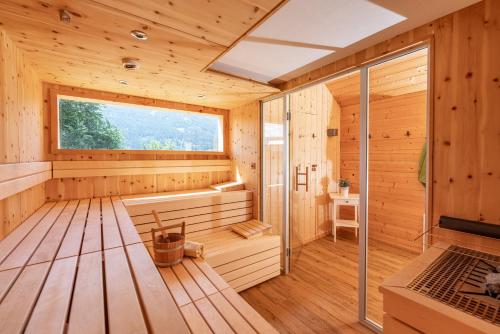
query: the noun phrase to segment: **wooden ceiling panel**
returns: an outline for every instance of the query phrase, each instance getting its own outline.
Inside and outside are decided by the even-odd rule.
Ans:
[[[369,69],[370,100],[380,99],[389,96],[397,96],[422,91],[427,89],[427,73],[428,69],[427,64],[428,58],[426,50],[421,50],[391,61],[373,67]],[[358,71],[326,83],[327,88],[331,91],[337,102],[342,106],[346,106],[355,104],[359,104],[360,88],[360,75]]]
[[[268,1],[216,0],[168,0],[143,0],[139,1],[133,0],[94,0],[111,8],[119,8],[124,11],[173,28],[227,47],[247,31],[261,19],[281,1],[272,0]]]
[[[65,0],[0,0],[0,25],[20,48],[24,49],[43,80],[55,83],[149,97],[223,108],[233,107],[279,91],[274,87],[201,70],[278,4],[281,0],[264,1],[260,0],[223,0],[142,1],[84,0],[75,1]],[[139,70],[127,71],[122,68],[121,59],[126,57],[137,58],[141,65]],[[148,35],[148,41],[140,41],[129,36],[132,29],[145,31]],[[67,24],[60,21],[59,12],[62,8],[71,13],[71,23]],[[118,80],[126,80],[128,85],[119,84]]]

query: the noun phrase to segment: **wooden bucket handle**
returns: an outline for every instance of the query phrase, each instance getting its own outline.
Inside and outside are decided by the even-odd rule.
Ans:
[[[185,227],[186,223],[184,222],[181,223],[167,226],[165,226],[158,228],[152,228],[151,230],[153,241],[154,243],[156,233],[175,228],[181,227],[181,234],[184,238],[185,236]]]

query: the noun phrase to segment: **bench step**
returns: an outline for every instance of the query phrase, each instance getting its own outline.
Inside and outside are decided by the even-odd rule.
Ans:
[[[205,251],[204,257],[208,264],[234,289],[239,292],[251,287],[273,277],[280,275],[281,240],[278,235],[265,235],[251,239],[247,239],[229,230],[225,230],[194,238],[195,241],[204,243]]]
[[[231,225],[231,230],[236,233],[247,239],[255,238],[262,236],[267,232],[271,230],[272,226],[268,224],[263,223],[257,220],[251,220],[240,223]]]

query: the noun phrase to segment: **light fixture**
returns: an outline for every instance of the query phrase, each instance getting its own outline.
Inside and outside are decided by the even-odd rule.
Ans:
[[[128,82],[125,80],[119,80],[119,83],[123,85],[128,85]]]
[[[197,97],[200,98],[205,98],[205,95],[203,94],[198,94]]]
[[[135,70],[139,68],[140,67],[139,60],[140,59],[134,58],[123,58],[122,61],[122,65],[124,69],[129,70]]]
[[[140,40],[147,40],[148,38],[147,34],[145,32],[138,30],[132,30],[130,33],[135,39]]]

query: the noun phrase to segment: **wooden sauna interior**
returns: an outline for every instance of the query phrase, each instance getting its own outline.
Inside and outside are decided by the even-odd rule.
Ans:
[[[423,248],[421,236],[425,211],[425,186],[418,181],[419,160],[426,142],[427,116],[427,87],[428,61],[427,48],[378,66],[370,70],[370,151],[368,159],[370,179],[369,228],[370,238],[399,246],[411,252],[420,253]],[[292,190],[292,203],[301,203],[293,206],[291,217],[292,236],[299,246],[331,234],[331,218],[329,214],[329,192],[336,192],[339,177],[352,181],[350,191],[360,194],[360,75],[359,71],[292,93],[289,100],[291,116],[290,133],[291,177],[295,179],[295,166],[309,167],[311,171],[309,192]],[[283,139],[279,136],[269,138],[269,145],[264,144],[264,174],[268,179],[264,181],[265,192],[270,199],[264,203],[269,207],[264,207],[264,220],[272,223],[276,231],[280,231],[282,219],[281,200],[283,196],[283,187],[280,183],[283,175]],[[263,104],[265,127],[279,127],[283,121],[284,103],[282,97]],[[354,218],[353,207],[345,207],[341,209],[341,217]],[[327,136],[327,129],[339,129],[338,136]],[[277,203],[278,209],[270,208]]]
[[[500,0],[453,0],[427,1],[425,9],[411,1],[353,0],[361,16],[363,4],[393,17],[394,22],[353,42],[322,42],[334,35],[326,32],[337,12],[325,9],[338,0],[175,0],[169,1],[63,0],[0,0],[0,333],[160,333],[170,329],[173,333],[368,333],[445,333],[447,328],[467,328],[463,333],[499,333],[500,321],[482,319],[420,296],[408,303],[406,287],[395,289],[394,282],[404,282],[451,244],[486,253],[494,260],[500,256],[500,239],[478,235],[480,229],[500,226]],[[94,103],[149,111],[133,120],[133,127],[156,125],[146,118],[166,111],[213,121],[214,136],[205,141],[209,148],[193,149],[194,142],[150,141],[138,148],[121,146],[90,148],[63,147],[64,119],[61,100],[77,103]],[[159,227],[154,210],[163,224],[185,223],[185,239],[204,244],[204,257],[185,258],[173,267],[156,267],[151,228]],[[366,190],[366,224],[358,230],[339,226],[332,235],[332,203],[339,192],[338,179],[349,179],[351,196]],[[294,22],[324,7],[325,18],[290,25],[287,17],[307,2],[310,8],[294,18]],[[476,233],[467,233],[439,227],[441,216],[463,219]],[[193,132],[182,125],[173,130],[200,138],[206,126],[195,122]],[[354,207],[339,206],[339,219],[354,220]],[[363,147],[367,147],[367,184],[363,179]],[[265,29],[275,20],[286,26],[286,30]],[[422,161],[427,167],[426,185],[420,181]],[[136,135],[151,140],[150,129]],[[433,321],[425,322],[415,314],[425,314]],[[322,23],[324,31],[311,32]],[[167,120],[159,127],[174,127]],[[363,119],[367,127],[363,142]],[[364,21],[356,26],[368,29]]]

